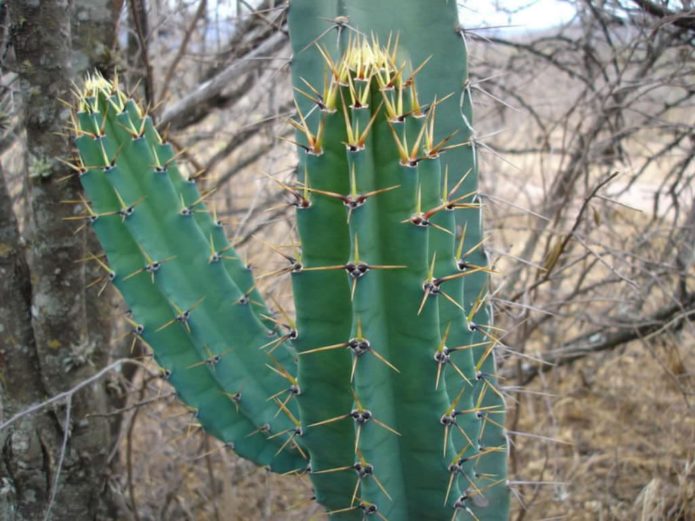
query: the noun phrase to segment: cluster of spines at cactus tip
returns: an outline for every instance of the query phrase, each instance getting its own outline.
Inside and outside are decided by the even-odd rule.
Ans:
[[[293,196],[292,203],[301,212],[311,207],[313,202],[322,197],[338,201],[346,207],[346,219],[351,237],[351,257],[344,264],[305,267],[299,260],[290,272],[298,276],[302,272],[336,270],[345,271],[351,287],[350,294],[353,301],[360,281],[372,270],[401,270],[409,267],[397,264],[369,264],[360,254],[359,234],[352,224],[353,216],[373,197],[402,188],[399,184],[359,191],[355,157],[365,150],[377,117],[385,117],[395,145],[398,164],[406,169],[415,169],[424,161],[436,161],[441,153],[456,147],[473,145],[469,142],[451,144],[453,135],[435,140],[435,116],[438,99],[423,106],[418,97],[415,77],[427,64],[422,63],[405,77],[405,64],[397,65],[397,38],[382,48],[375,39],[351,38],[341,59],[334,60],[326,50],[318,46],[329,71],[321,90],[305,81],[296,91],[313,102],[313,108],[304,115],[297,105],[298,118],[291,123],[299,132],[300,138],[296,145],[310,157],[319,158],[324,155],[326,144],[326,129],[333,117],[344,121],[344,145],[348,161],[349,193],[341,193],[320,189],[313,186],[305,163],[302,180],[294,186],[280,183]],[[450,461],[444,470],[450,472],[443,501],[454,507],[454,517],[462,511],[477,519],[469,503],[483,504],[486,490],[504,483],[505,479],[498,476],[475,475],[476,462],[487,454],[508,450],[506,444],[495,447],[480,447],[478,442],[484,429],[492,425],[503,429],[491,416],[503,412],[497,407],[482,407],[482,402],[487,392],[500,393],[481,370],[497,342],[490,326],[475,324],[473,318],[484,304],[486,295],[479,294],[466,314],[460,300],[444,291],[444,285],[488,268],[469,264],[463,250],[465,229],[457,246],[452,244],[456,230],[453,220],[439,217],[455,210],[479,207],[469,202],[473,194],[457,194],[466,172],[451,190],[444,189],[433,205],[423,206],[423,186],[417,185],[414,192],[414,211],[400,222],[452,237],[451,256],[444,274],[436,275],[439,270],[435,251],[422,286],[422,296],[417,308],[418,317],[432,297],[440,296],[462,313],[461,325],[470,333],[478,330],[486,340],[475,345],[446,346],[452,323],[440,323],[440,341],[433,353],[436,369],[434,388],[439,389],[443,370],[450,366],[454,382],[465,382],[465,386],[451,386],[450,405],[438,419],[443,427],[444,458],[449,456]],[[355,462],[351,465],[312,472],[314,476],[335,472],[354,471],[358,476],[347,507],[332,510],[333,514],[356,511],[382,516],[376,502],[366,501],[359,492],[364,479],[370,478],[385,498],[392,498],[359,447],[362,428],[370,421],[395,436],[402,436],[395,428],[380,420],[362,404],[357,391],[353,389],[354,408],[350,411],[307,426],[313,428],[352,418],[355,430]],[[368,353],[397,374],[400,370],[376,349],[363,334],[362,320],[354,312],[353,335],[344,342],[300,350],[299,357],[343,349],[351,352],[350,384],[354,381],[359,359]],[[456,353],[468,353],[482,346],[483,354],[473,363],[462,369],[453,359]],[[451,429],[460,434],[458,450],[448,449]],[[465,415],[471,417],[469,433],[458,425],[457,417]],[[466,481],[461,494],[452,498],[451,494],[460,478]],[[406,127],[410,124],[417,130],[408,143]],[[309,121],[310,114],[317,110],[321,113],[312,125]],[[444,172],[444,180],[438,179],[435,186],[449,186]],[[370,103],[379,105],[369,116]],[[468,407],[459,408],[468,399]]]
[[[201,426],[245,456],[283,472],[304,467],[305,453],[293,435],[300,421],[285,401],[279,399],[292,376],[293,356],[256,290],[250,271],[243,265],[224,235],[221,222],[204,208],[207,194],[200,194],[193,180],[185,178],[179,171],[172,146],[162,141],[150,118],[115,83],[96,76],[89,78],[79,93],[71,130],[81,155],[72,165],[84,187],[87,198],[77,201],[85,212],[73,219],[91,223],[107,255],[88,255],[106,271],[107,282],[111,282],[121,291],[130,309],[127,317],[133,335],[147,345]],[[230,313],[233,325],[215,319],[215,309],[206,309],[206,301],[215,300],[220,308]],[[229,377],[231,365],[254,367],[235,381]],[[248,340],[250,345],[238,345],[235,335]],[[186,280],[191,276],[201,287]],[[289,370],[278,359],[290,364]]]

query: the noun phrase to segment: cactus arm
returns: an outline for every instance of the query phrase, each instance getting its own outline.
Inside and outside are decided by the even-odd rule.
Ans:
[[[278,325],[271,319],[272,315],[258,289],[250,268],[246,266],[235,252],[226,235],[222,223],[207,210],[204,202],[206,198],[200,192],[194,179],[187,179],[181,173],[175,160],[176,155],[170,143],[156,144],[157,156],[160,162],[168,165],[168,173],[175,190],[179,193],[184,205],[194,209],[193,216],[204,236],[210,239],[211,247],[211,255],[217,255],[232,281],[249,296],[249,302],[256,315],[269,330],[278,331]],[[291,374],[296,374],[296,362],[293,350],[289,342],[278,342],[273,350],[274,355],[279,363]],[[160,143],[160,138],[151,118],[144,118],[145,131],[151,143]],[[131,99],[125,106],[133,120],[139,119],[138,109]]]
[[[348,382],[353,385],[354,403],[351,410],[370,416],[366,421],[354,421],[357,434],[352,464],[334,468],[335,474],[359,475],[357,486],[343,491],[343,496],[352,495],[342,512],[359,511],[369,514],[375,507],[385,519],[439,519],[450,516],[459,489],[454,484],[452,496],[447,497],[450,476],[446,462],[454,456],[454,448],[439,418],[453,405],[444,386],[435,386],[436,365],[433,356],[440,341],[438,306],[435,298],[424,298],[423,288],[431,269],[427,227],[410,223],[424,205],[436,206],[441,201],[436,197],[424,200],[419,197],[422,192],[439,194],[441,181],[436,158],[406,167],[394,142],[393,131],[381,106],[381,94],[374,76],[371,91],[352,69],[342,68],[340,84],[361,82],[360,91],[366,95],[359,108],[355,105],[353,88],[343,87],[343,99],[353,98],[352,106],[324,117],[341,119],[347,134],[342,153],[347,156],[347,168],[335,160],[324,162],[306,157],[308,179],[342,178],[351,182],[341,191],[322,191],[313,200],[336,200],[336,193],[354,198],[360,194],[372,194],[357,207],[342,211],[350,216],[349,228],[352,241],[348,262],[343,266],[333,264],[331,270],[347,273],[354,294],[351,335],[341,339],[338,345],[350,349],[353,360]],[[366,67],[374,75],[389,53],[377,48],[360,48],[361,42],[348,49],[341,65],[360,68],[361,58],[374,52],[381,57],[369,58]],[[396,124],[398,134],[407,125],[411,144],[425,123],[409,116],[406,124]],[[300,352],[300,356],[323,357],[328,352]]]
[[[230,281],[221,266],[208,260],[209,242],[203,235],[181,202],[168,177],[151,171],[151,166],[157,162],[147,142],[141,138],[125,145],[125,149],[108,179],[127,204],[133,204],[147,194],[147,201],[134,207],[133,214],[126,219],[126,225],[136,239],[154,259],[162,259],[161,272],[155,279],[168,299],[182,310],[190,310],[192,335],[209,343],[209,347],[222,357],[219,362],[219,378],[226,379],[229,374],[238,385],[249,388],[245,389],[250,407],[262,403],[267,406],[267,398],[273,394],[274,385],[269,382],[256,383],[250,379],[254,371],[269,374],[270,381],[278,379],[264,369],[264,357],[249,357],[245,361],[242,352],[258,348],[267,342],[264,330],[249,312],[248,302],[243,292]],[[269,422],[275,411],[273,407],[262,407],[263,412],[258,412],[259,423]],[[230,322],[242,325],[237,331],[225,325]],[[112,154],[118,150],[114,143]],[[222,356],[229,349],[229,356]]]
[[[301,114],[304,149],[314,153],[302,157],[303,181],[314,187],[316,179],[333,183],[313,192],[312,205],[345,202],[362,193],[380,194],[349,210],[350,259],[341,267],[338,258],[330,258],[337,244],[326,237],[316,241],[330,224],[334,230],[342,230],[339,222],[307,217],[306,226],[313,227],[314,234],[301,234],[302,216],[300,211],[300,230],[304,251],[315,251],[328,271],[347,271],[353,298],[351,335],[333,346],[349,347],[353,358],[350,376],[355,401],[352,414],[365,410],[375,422],[355,421],[354,465],[337,466],[333,471],[359,475],[348,506],[337,512],[361,511],[370,515],[376,508],[385,519],[441,519],[455,510],[454,517],[461,515],[476,519],[470,505],[477,499],[481,505],[487,493],[476,482],[476,461],[489,454],[479,454],[478,436],[495,423],[487,419],[476,406],[476,372],[470,333],[476,329],[469,324],[460,301],[464,293],[464,279],[476,270],[460,271],[455,256],[455,220],[452,212],[434,212],[435,219],[420,226],[425,210],[440,207],[449,197],[448,189],[442,191],[441,164],[434,124],[434,112],[443,102],[436,97],[423,107],[411,76],[393,76],[397,90],[385,88],[383,74],[389,76],[407,60],[409,50],[381,49],[359,37],[348,38],[342,58],[324,56],[340,91],[337,115],[324,110],[313,128]],[[437,384],[440,368],[433,358],[449,333],[459,349],[451,358],[460,364]],[[330,129],[344,115],[347,164],[340,161],[328,132],[321,134],[325,139],[318,148],[315,128]],[[300,358],[307,354],[324,356],[335,348],[300,350]],[[403,90],[408,107],[393,110]],[[408,421],[415,418],[426,427],[414,430]],[[365,266],[364,272],[355,277],[354,266]],[[341,177],[350,180],[349,187],[339,187]],[[318,494],[326,484],[315,478]],[[440,283],[445,283],[453,295],[445,295]],[[403,114],[404,122],[397,123],[395,116]],[[457,204],[466,199],[457,194]],[[496,515],[506,511],[503,504]],[[359,354],[360,344],[367,347]]]
[[[249,315],[248,306],[240,306],[232,300],[233,307],[221,300],[231,295],[239,295],[239,290],[229,286],[228,278],[213,278],[216,284],[227,284],[227,296],[210,292],[210,283],[201,282],[196,289],[180,281],[183,271],[198,270],[203,273],[206,268],[216,268],[209,265],[205,248],[199,250],[199,258],[193,258],[189,243],[183,240],[184,247],[177,250],[166,244],[166,240],[186,238],[185,223],[182,227],[180,219],[176,224],[183,235],[177,235],[164,225],[172,218],[166,214],[167,202],[169,214],[182,206],[171,189],[169,200],[163,202],[160,196],[171,188],[162,181],[168,181],[164,173],[154,172],[152,167],[158,159],[152,157],[145,138],[134,139],[127,133],[127,141],[123,141],[123,128],[128,128],[130,123],[120,121],[118,125],[114,123],[115,119],[125,115],[106,112],[106,120],[101,120],[101,114],[94,114],[96,126],[106,133],[98,139],[85,135],[77,140],[84,164],[103,165],[99,170],[101,176],[111,187],[111,204],[116,203],[109,211],[121,210],[122,227],[141,245],[142,256],[160,260],[162,264],[152,278],[171,308],[173,306],[190,306],[198,292],[207,290],[212,302],[218,300],[220,310],[227,313],[239,325],[238,331],[229,331],[231,337],[240,337],[251,346],[258,346],[260,341],[267,341],[261,331],[265,331],[255,318]],[[227,353],[221,351],[221,335],[205,321],[206,315],[200,311],[193,319],[194,309],[188,320],[180,321],[173,319],[174,312],[169,311],[169,319],[153,326],[156,332],[163,332],[182,324],[196,347],[198,362],[186,366],[186,373],[199,373],[198,368],[203,367],[218,383],[223,391],[219,395],[229,401],[226,396],[241,392],[242,396],[237,404],[245,417],[254,428],[243,435],[247,436],[272,419],[277,426],[288,423],[284,418],[273,419],[274,411],[270,410],[266,400],[272,380],[259,383],[252,381],[254,372],[233,374],[228,368]],[[277,460],[284,463],[273,467],[283,471],[297,468],[301,459],[295,454],[290,458],[275,453],[284,440],[278,438],[266,448],[262,447],[264,464]],[[247,349],[242,358],[231,351],[235,346],[231,346],[229,357],[239,363],[242,359],[247,367],[256,368],[257,375],[261,367],[265,369],[265,355]],[[148,202],[132,203],[134,211],[123,214],[125,200],[137,202],[141,187],[137,184],[149,175],[159,183],[157,187],[149,186],[144,189],[150,189]],[[129,275],[127,280],[148,284],[149,274],[144,272],[143,263]],[[104,189],[87,193],[97,207],[106,204],[100,199],[106,196]],[[82,133],[95,135],[95,129],[81,126]],[[105,160],[110,162],[112,157],[117,157],[115,163],[104,169]],[[161,222],[157,222],[157,204],[162,215]],[[152,228],[149,232],[142,230],[143,224]],[[136,307],[139,302],[129,302],[131,308]],[[265,441],[262,433],[258,433],[257,438]],[[243,446],[247,441],[236,439]],[[163,350],[169,346],[159,345]],[[177,313],[186,308],[177,308]],[[230,431],[225,437],[235,434]]]
[[[205,430],[231,446],[241,455],[282,473],[297,467],[297,461],[287,453],[275,458],[275,447],[259,437],[250,438],[245,436],[256,428],[247,418],[237,412],[232,396],[225,392],[212,377],[181,324],[157,331],[158,326],[169,319],[172,309],[153,284],[143,283],[134,278],[127,279],[127,275],[138,270],[147,262],[117,214],[98,218],[91,224],[103,247],[113,274],[112,282],[128,302],[130,313],[140,321],[133,324],[133,334],[138,336],[150,346],[166,346],[166,349],[155,349],[153,353],[156,360],[163,369],[164,375],[177,391],[177,395],[193,410],[196,419]],[[118,207],[118,199],[99,168],[82,173],[81,181],[87,192],[91,194],[96,202],[92,209],[98,214],[106,213]],[[77,142],[91,139],[83,136]],[[88,145],[82,144],[81,149],[85,150]]]

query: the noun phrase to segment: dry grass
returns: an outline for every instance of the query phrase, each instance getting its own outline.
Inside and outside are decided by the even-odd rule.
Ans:
[[[564,482],[555,486],[525,487],[525,497],[532,498],[525,518],[533,520],[548,519],[594,520],[687,521],[695,518],[695,419],[688,398],[695,390],[695,353],[687,347],[694,341],[690,334],[659,345],[636,342],[621,350],[581,362],[568,369],[558,369],[528,389],[552,393],[554,397],[545,399],[529,395],[520,424],[523,430],[553,437],[558,443],[545,443],[532,439],[518,439],[516,443],[518,454],[518,471],[522,479]]]
[[[318,506],[311,499],[311,487],[306,477],[290,476],[279,476],[238,457],[221,443],[205,434],[196,427],[190,413],[174,399],[164,398],[160,401],[140,409],[130,440],[124,439],[122,446],[124,463],[132,457],[132,489],[139,516],[142,521],[148,520],[243,521],[253,519],[299,521],[324,519]],[[157,381],[148,385],[148,393],[164,396],[171,394],[168,384]],[[125,488],[130,492],[128,482]]]

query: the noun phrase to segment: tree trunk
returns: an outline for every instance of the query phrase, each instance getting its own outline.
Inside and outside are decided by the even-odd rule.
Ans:
[[[61,202],[78,199],[78,181],[56,158],[66,158],[71,146],[65,134],[69,119],[61,100],[70,99],[71,79],[108,55],[114,41],[113,16],[117,2],[107,0],[71,2],[67,0],[14,0],[9,3],[10,35],[23,104],[22,120],[26,134],[25,189],[29,212],[25,243],[20,235],[6,183],[0,183],[0,314],[0,422],[43,400],[68,390],[95,373],[108,360],[110,344],[109,300],[96,301],[85,285],[96,272],[81,261],[90,249],[88,232],[74,233],[74,222],[64,219],[85,210]],[[84,388],[66,400],[22,418],[0,432],[0,518],[15,521],[47,519],[59,520],[128,519],[109,476],[118,418],[88,415],[107,411],[114,398],[109,395],[105,381]],[[94,30],[90,17],[104,24],[101,30]],[[73,34],[71,27],[82,28]]]

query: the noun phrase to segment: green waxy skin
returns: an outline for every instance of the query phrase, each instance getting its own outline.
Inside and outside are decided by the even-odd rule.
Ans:
[[[469,458],[478,454],[477,445],[480,422],[476,416],[474,403],[476,374],[472,353],[469,347],[470,335],[462,305],[465,279],[468,275],[459,269],[455,256],[456,246],[455,235],[456,231],[455,216],[455,209],[443,209],[429,219],[436,228],[430,233],[429,240],[430,253],[434,262],[434,277],[455,277],[441,284],[438,298],[439,314],[439,329],[442,336],[442,342],[439,353],[439,359],[434,362],[440,366],[439,385],[445,385],[454,404],[456,425],[451,426],[448,433],[452,438],[456,454],[450,462],[453,482],[459,484],[464,491],[475,478],[474,466],[472,460],[461,464],[462,458]],[[456,198],[444,193],[437,199],[439,203]],[[440,166],[431,160],[430,164]]]
[[[181,324],[156,332],[158,325],[168,320],[171,315],[171,308],[154,286],[134,279],[124,280],[128,274],[140,269],[146,262],[118,216],[100,217],[92,226],[101,241],[115,275],[113,283],[131,304],[131,315],[139,318],[142,331],[139,335],[149,346],[167,346],[166,350],[154,350],[155,359],[164,370],[167,378],[177,390],[177,396],[195,412],[195,418],[206,431],[229,444],[241,455],[265,465],[269,465],[281,472],[296,467],[297,461],[287,453],[275,456],[276,447],[259,437],[246,437],[246,433],[254,431],[256,427],[242,415],[238,413],[231,399],[215,381],[205,365],[200,365],[200,358]],[[91,193],[100,189],[98,177],[104,177],[100,170],[91,170],[83,175],[83,183]],[[105,193],[100,200],[104,205],[110,200],[110,208],[117,207],[118,202],[110,186],[101,187]],[[106,209],[94,207],[96,212]]]
[[[193,216],[202,233],[211,243],[211,256],[216,253],[222,257],[220,261],[223,265],[230,277],[238,287],[249,294],[251,306],[266,325],[271,329],[277,328],[273,322],[263,317],[272,316],[256,286],[251,271],[243,263],[240,258],[230,251],[231,247],[221,222],[215,219],[202,203],[205,199],[199,191],[195,180],[188,180],[180,172],[174,160],[175,154],[172,146],[166,142],[156,146],[158,160],[162,163],[168,165],[168,172],[175,189],[181,196],[184,205],[194,208]],[[286,342],[277,353],[278,359],[290,373],[294,374],[296,370],[292,350]],[[145,130],[152,142],[158,142],[159,137],[154,128],[151,118],[145,118]],[[135,105],[131,102],[127,106],[132,119],[138,119],[138,114]]]
[[[303,251],[324,264],[305,263],[304,270],[295,274],[295,283],[317,266],[338,273],[353,287],[351,335],[323,343],[323,348],[300,349],[299,384],[306,393],[305,376],[304,359],[326,357],[348,347],[351,355],[348,383],[354,399],[351,411],[369,415],[366,420],[354,421],[355,439],[352,462],[339,462],[329,474],[313,465],[322,449],[330,449],[321,439],[303,439],[312,457],[312,476],[319,500],[324,500],[328,489],[332,516],[379,514],[385,519],[444,519],[454,517],[475,519],[472,507],[475,496],[480,506],[487,497],[478,484],[477,461],[488,455],[479,452],[478,437],[484,430],[475,401],[477,375],[470,338],[472,334],[463,308],[464,278],[477,270],[457,267],[454,211],[465,198],[442,190],[442,166],[433,132],[434,106],[429,115],[412,112],[417,107],[410,95],[405,96],[412,113],[398,124],[383,106],[394,107],[397,95],[395,89],[381,91],[373,74],[389,65],[375,66],[371,74],[374,85],[360,79],[359,65],[378,50],[353,41],[347,44],[344,58],[331,60],[340,94],[336,103],[318,116],[313,128],[302,113],[299,137],[304,148],[302,184],[310,187],[311,207],[297,211]],[[350,244],[348,257],[337,256],[328,229],[341,231],[347,215]],[[434,356],[445,342],[456,342],[447,367],[439,368]],[[333,475],[358,476],[357,485],[340,490]],[[334,130],[341,119],[345,129],[341,151],[335,149]],[[340,205],[363,194],[370,194],[356,208],[337,210]],[[319,218],[310,223],[313,208],[331,208]],[[451,210],[431,210],[432,221],[426,222],[428,210],[439,208],[453,198]],[[345,422],[348,409],[325,415]],[[345,304],[336,296],[321,303],[330,306]],[[332,374],[345,376],[345,368],[335,365]],[[334,405],[332,394],[322,407]],[[498,520],[507,514],[494,508]],[[341,501],[348,506],[334,508]]]
[[[456,3],[446,0],[427,2],[384,0],[377,4],[371,0],[328,0],[318,3],[311,0],[292,0],[290,4],[289,25],[294,54],[292,68],[294,85],[306,91],[305,79],[320,91],[325,78],[325,66],[315,44],[321,44],[335,59],[338,55],[335,49],[358,33],[377,36],[382,43],[398,34],[399,56],[407,61],[405,70],[411,70],[428,60],[417,79],[420,102],[449,97],[439,107],[435,135],[437,141],[455,133],[455,140],[466,145],[448,151],[441,159],[442,168],[448,171],[449,190],[461,181],[457,195],[470,194],[461,202],[470,203],[476,200],[478,185],[476,147],[473,135],[472,87],[468,78],[467,49],[459,23]],[[480,432],[482,422],[471,414],[459,417],[457,423],[464,428],[466,435],[460,436],[454,431],[457,446],[475,444],[463,453],[462,457],[471,457],[478,453],[478,443],[489,451],[466,464],[469,469],[474,463],[480,473],[494,476],[480,484],[494,499],[494,507],[479,508],[470,506],[481,519],[503,519],[508,509],[509,492],[505,484],[507,455],[505,450],[491,451],[492,448],[506,447],[506,437],[500,425],[504,424],[504,400],[489,388],[496,384],[494,358],[485,347],[454,352],[453,360],[475,384],[472,394],[465,390],[459,409],[469,409],[474,405],[487,408],[490,419]],[[478,311],[471,317],[474,323],[484,326],[493,323],[489,305],[479,305],[478,300],[487,296],[488,273],[470,268],[465,282],[448,283],[469,315],[474,306]],[[483,238],[482,231],[481,209],[469,208],[454,213],[459,233],[465,232],[463,252],[467,253],[462,261],[472,267],[486,267],[488,260],[480,244]],[[485,335],[471,330],[459,322],[450,329],[450,345],[469,346],[490,340]],[[300,110],[307,114],[312,102],[298,95]],[[485,380],[475,381],[476,365],[482,370]],[[456,379],[454,371],[448,370],[446,380]],[[459,385],[448,391],[453,397],[459,393]],[[316,125],[316,111],[308,120]],[[488,488],[495,480],[500,482],[498,486]]]
[[[459,306],[438,295],[438,339],[447,334],[446,345],[451,349],[450,362],[441,367],[441,387],[446,388],[448,404],[455,400],[456,424],[448,432],[453,452],[447,454],[446,466],[454,464],[449,495],[449,505],[462,498],[457,519],[503,520],[508,517],[509,493],[506,483],[506,437],[504,433],[504,402],[492,388],[496,386],[494,357],[485,342],[490,340],[491,317],[488,306],[479,304],[480,299],[485,299],[488,285],[487,262],[482,246],[481,208],[471,204],[477,201],[477,161],[472,126],[471,87],[468,78],[465,43],[459,27],[455,3],[444,0],[424,3],[387,0],[378,4],[365,0],[322,2],[320,7],[308,0],[291,0],[289,26],[294,51],[292,69],[294,86],[307,92],[307,81],[321,92],[327,69],[316,42],[336,61],[349,40],[356,39],[357,32],[375,36],[383,43],[398,34],[398,58],[406,62],[405,74],[427,60],[417,77],[419,104],[424,105],[448,97],[438,106],[434,138],[435,142],[456,133],[452,141],[462,145],[448,151],[430,166],[418,165],[417,170],[431,170],[448,171],[448,190],[456,186],[457,203],[469,207],[433,215],[432,222],[450,231],[451,235],[429,230],[428,248],[429,262],[437,251],[434,276],[446,276],[459,272],[463,277],[447,281],[441,287]],[[364,220],[358,213],[369,213],[368,204],[354,212],[350,228],[351,240],[358,236],[361,254],[384,248],[382,236],[375,240],[381,244],[374,250],[364,244],[384,223],[378,216],[360,232],[357,225]],[[353,306],[352,334],[356,332],[362,302],[373,302],[380,294],[375,290],[365,290],[363,299],[358,288]],[[296,95],[299,107],[314,131],[318,128],[319,112],[305,96]],[[376,363],[381,373],[371,382],[394,380],[379,362],[369,361],[368,367]],[[384,499],[378,487],[366,479],[364,485],[378,501]],[[356,393],[363,402],[362,389],[371,389],[356,375]],[[430,182],[431,192],[432,201],[442,201],[440,188]],[[397,276],[393,273],[369,272],[377,281]],[[320,499],[324,475],[312,476]],[[323,172],[344,172],[344,167],[323,165]],[[414,513],[395,509],[393,515],[397,520]],[[437,365],[433,359],[435,344],[426,363],[436,371]],[[377,196],[376,203],[396,197],[396,193]],[[462,248],[456,248],[455,236],[464,236]],[[458,249],[465,254],[465,258],[454,258]],[[307,236],[302,236],[303,248],[307,245]],[[475,495],[484,496],[485,500],[473,500]],[[358,177],[363,183],[366,174],[359,173]],[[375,468],[375,475],[384,482],[379,471]],[[383,189],[385,183],[371,184]],[[441,512],[431,519],[443,518]],[[300,163],[306,157],[300,151]],[[343,230],[335,219],[333,225]],[[366,306],[368,314],[376,311]],[[336,501],[332,501],[329,508],[334,509]],[[373,132],[378,134],[378,121]],[[362,161],[355,156],[353,163]]]
[[[92,224],[103,245],[113,282],[128,302],[136,333],[146,342],[181,397],[207,431],[235,447],[239,454],[279,472],[309,473],[317,499],[336,520],[468,520],[503,521],[508,518],[509,492],[506,482],[507,439],[504,430],[504,402],[497,388],[493,347],[498,343],[487,303],[488,269],[481,242],[480,205],[476,204],[477,166],[465,45],[459,32],[455,1],[290,0],[289,25],[293,50],[292,75],[299,115],[294,122],[300,154],[296,185],[283,185],[295,204],[301,250],[287,255],[296,308],[296,326],[273,317],[258,292],[251,271],[240,261],[196,186],[178,171],[172,147],[161,141],[150,119],[103,79],[86,89],[77,118],[77,143],[86,172],[80,175],[91,205]]]
[[[91,99],[92,109],[77,114],[79,136],[77,142],[82,162],[90,167],[81,177],[86,193],[92,202],[93,224],[106,251],[116,285],[122,290],[136,323],[145,326],[140,335],[154,350],[155,358],[162,363],[177,391],[194,410],[202,425],[225,442],[233,445],[244,455],[279,472],[286,472],[304,467],[305,463],[299,452],[285,442],[288,435],[271,436],[275,433],[290,432],[295,428],[285,414],[277,415],[277,406],[266,399],[286,386],[286,381],[264,365],[271,359],[257,348],[269,342],[268,332],[247,304],[239,302],[243,295],[220,262],[209,261],[209,248],[192,215],[183,215],[181,199],[169,178],[168,167],[157,171],[154,167],[161,164],[153,151],[160,145],[158,141],[149,141],[147,135],[133,137],[126,129],[131,128],[130,113],[118,110],[100,92],[101,100]],[[186,309],[191,311],[185,319],[181,316]],[[265,424],[270,425],[270,433],[265,432]]]

